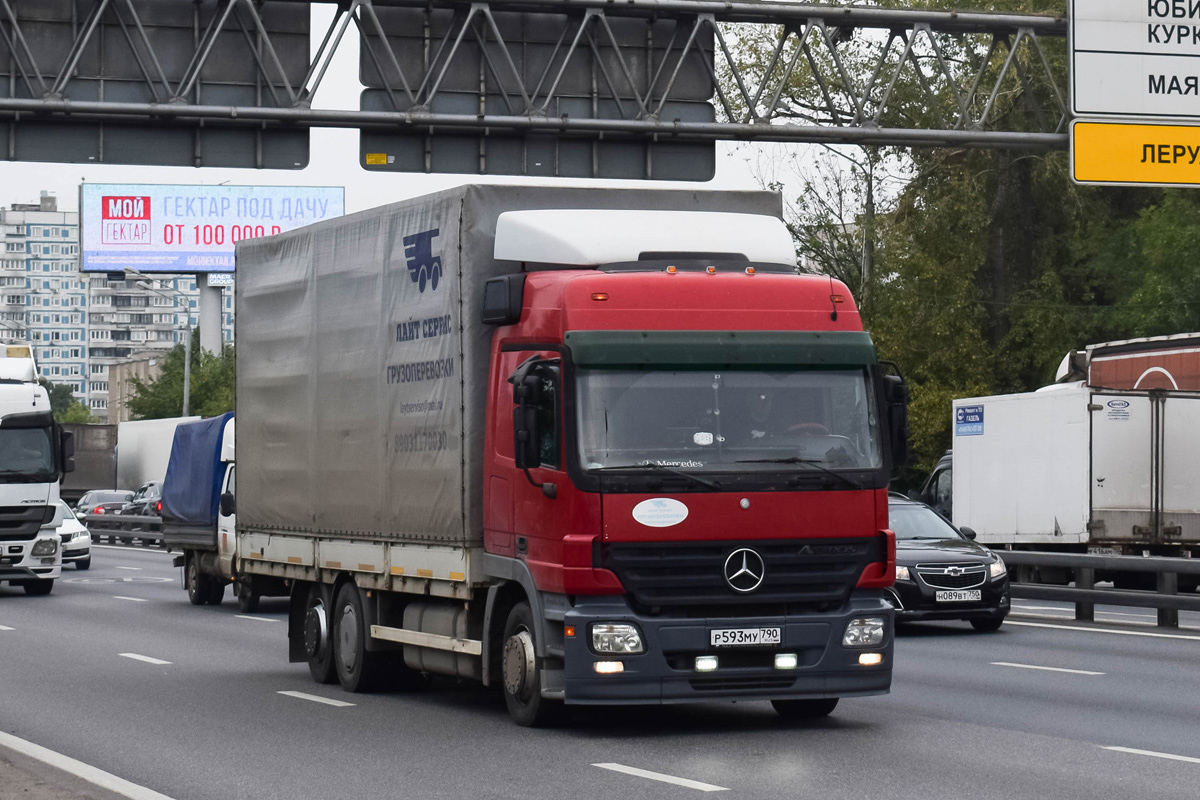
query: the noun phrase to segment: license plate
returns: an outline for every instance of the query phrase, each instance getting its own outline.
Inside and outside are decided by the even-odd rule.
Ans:
[[[975,590],[956,590],[936,591],[935,596],[936,602],[956,602],[981,601],[981,590]]]
[[[720,647],[741,646],[776,645],[781,644],[781,627],[764,627],[762,628],[718,629],[710,631],[710,645]]]
[[[1088,554],[1108,556],[1118,556],[1122,555],[1121,551],[1118,548],[1109,546],[1088,546]]]

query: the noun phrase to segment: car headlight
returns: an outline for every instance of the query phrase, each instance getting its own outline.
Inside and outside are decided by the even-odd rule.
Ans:
[[[907,581],[912,580],[908,566],[897,565],[895,577],[896,580],[903,580]]]
[[[594,623],[591,628],[592,648],[596,653],[629,654],[635,654],[644,652],[644,645],[638,628],[632,624],[620,623]]]
[[[989,565],[990,578],[995,579],[1000,578],[1006,574],[1006,566],[1002,559],[998,558],[995,562]]]
[[[882,617],[864,617],[852,619],[847,626],[842,642],[843,646],[852,647],[875,646],[883,642],[886,625],[886,620]]]
[[[43,539],[34,544],[31,550],[31,556],[38,557],[54,555],[58,549],[58,539]]]

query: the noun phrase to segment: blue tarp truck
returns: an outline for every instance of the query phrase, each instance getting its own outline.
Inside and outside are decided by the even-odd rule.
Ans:
[[[180,552],[173,564],[184,569],[184,584],[192,605],[218,604],[223,600],[226,586],[232,584],[240,608],[244,611],[256,610],[261,596],[287,596],[288,590],[282,580],[268,577],[241,574],[235,535],[236,503],[234,414],[229,412],[220,416],[179,424],[174,433],[162,496],[163,543],[169,551]]]

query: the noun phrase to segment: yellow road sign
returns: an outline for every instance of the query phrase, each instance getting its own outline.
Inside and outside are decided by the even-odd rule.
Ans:
[[[1071,176],[1077,183],[1153,185],[1200,185],[1200,125],[1162,124],[1109,121],[1075,120],[1071,128]]]

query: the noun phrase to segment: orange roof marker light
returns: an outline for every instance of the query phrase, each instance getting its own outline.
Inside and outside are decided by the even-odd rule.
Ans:
[[[672,275],[677,273],[677,269],[674,265],[666,266],[666,272]]]
[[[606,292],[593,292],[590,298],[594,301],[607,301],[609,298],[609,294]]]
[[[756,274],[755,272],[755,268],[751,266],[745,269],[745,273],[748,275],[752,276]]]
[[[836,304],[841,304],[845,302],[845,297],[839,294],[835,294],[830,296],[831,301]]]
[[[715,266],[710,265],[706,269],[707,273],[710,274],[715,274],[717,270]]]

